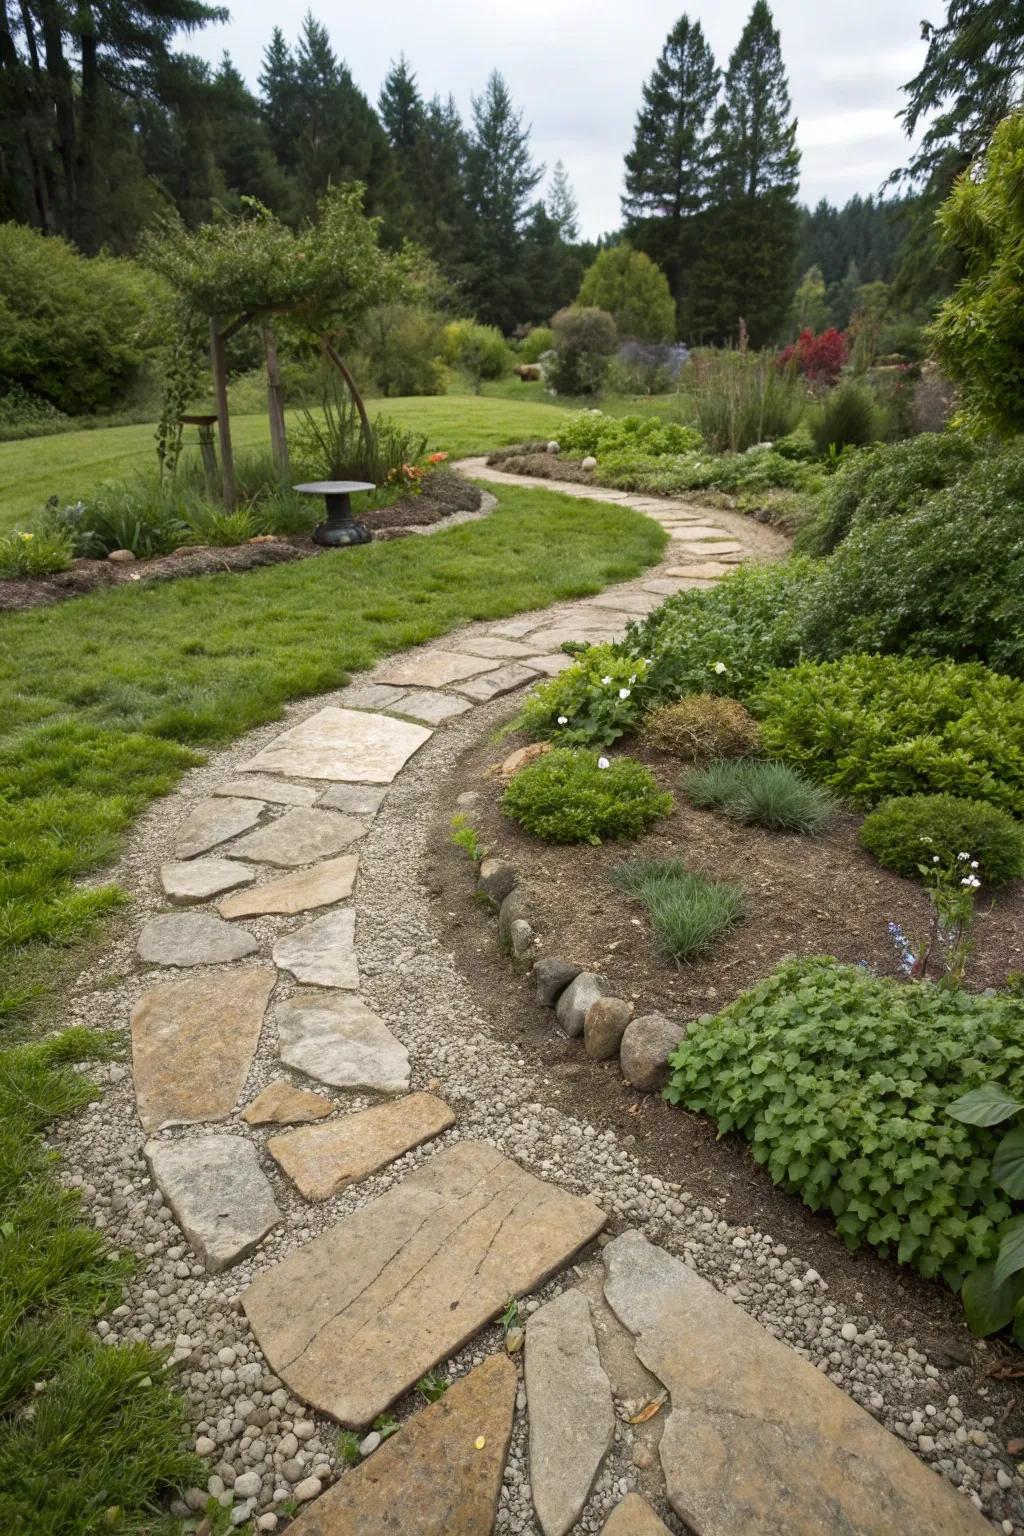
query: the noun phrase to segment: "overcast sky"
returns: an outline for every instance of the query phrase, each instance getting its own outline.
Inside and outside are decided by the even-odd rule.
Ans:
[[[390,60],[404,50],[415,68],[424,95],[452,93],[465,116],[492,68],[499,67],[532,129],[534,154],[550,168],[562,158],[578,196],[583,234],[590,237],[618,227],[623,155],[630,144],[642,87],[681,8],[678,0],[447,0],[319,1],[312,6],[360,86],[374,103]],[[812,204],[824,195],[839,204],[855,193],[873,193],[892,169],[906,160],[907,143],[894,117],[902,102],[899,87],[918,69],[926,48],[920,37],[920,18],[942,19],[941,0],[775,0],[774,13],[781,35],[803,156],[801,197]],[[230,24],[207,28],[185,46],[215,61],[226,47],[251,84],[255,85],[264,46],[275,23],[294,41],[307,5],[235,0]],[[750,10],[752,0],[700,0],[688,7],[690,17],[699,17],[720,66],[724,67]]]

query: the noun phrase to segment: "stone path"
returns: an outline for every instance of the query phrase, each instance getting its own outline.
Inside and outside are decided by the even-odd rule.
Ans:
[[[611,638],[673,591],[714,582],[741,555],[771,557],[780,541],[738,517],[573,485],[538,482],[547,489],[636,507],[668,528],[674,552],[657,570],[595,598],[488,625],[396,658],[273,737],[210,789],[181,819],[159,878],[171,910],[150,914],[136,940],[141,976],[131,1017],[134,1089],[157,1210],[170,1213],[188,1243],[171,1249],[181,1279],[245,1268],[239,1301],[263,1356],[244,1367],[255,1400],[237,1398],[236,1350],[221,1349],[222,1382],[236,1414],[216,1427],[221,1441],[240,1434],[250,1466],[274,1413],[292,1414],[270,1476],[220,1460],[207,1490],[262,1531],[277,1530],[285,1499],[309,1505],[292,1526],[297,1536],[479,1536],[505,1523],[512,1429],[529,1404],[529,1463],[535,1526],[547,1536],[600,1528],[587,1508],[613,1448],[627,1438],[646,1498],[620,1479],[604,1530],[611,1536],[650,1536],[685,1524],[702,1535],[961,1533],[988,1529],[976,1511],[820,1372],[669,1253],[633,1231],[606,1239],[606,1209],[470,1134],[433,1080],[413,1093],[410,1050],[366,1000],[360,958],[369,941],[356,916],[361,845],[391,786],[443,723],[568,665],[562,640]],[[468,1345],[473,1365],[439,1400],[412,1413],[393,1437],[381,1416]],[[360,1464],[330,1483],[330,1461],[303,1459],[319,1432],[310,1408],[361,1437]],[[526,1299],[563,1271],[571,1284],[507,1331],[508,1356],[479,1348],[482,1335],[514,1298]],[[584,977],[544,975],[565,1027],[584,1029]],[[358,1192],[383,1167],[394,1171],[385,1191],[367,1199]],[[397,924],[388,948],[401,967],[403,932]],[[499,483],[511,478],[472,462],[472,473]],[[253,1072],[254,1053],[270,1051],[272,1071]],[[187,1360],[192,1340],[184,1335],[173,1359]],[[203,1434],[197,1448],[212,1456],[218,1441]],[[523,1348],[524,1386],[513,1361]]]

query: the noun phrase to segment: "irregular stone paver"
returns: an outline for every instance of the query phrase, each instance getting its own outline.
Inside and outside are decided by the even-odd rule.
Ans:
[[[430,1093],[417,1093],[346,1116],[327,1125],[311,1126],[269,1139],[268,1150],[306,1199],[314,1201],[324,1200],[454,1125],[456,1116],[444,1102]]]
[[[254,1145],[240,1136],[213,1135],[189,1140],[148,1142],[144,1149],[152,1177],[166,1199],[183,1232],[210,1272],[219,1272],[242,1260],[281,1218],[271,1187],[259,1165]]]
[[[289,1525],[291,1536],[433,1536],[488,1536],[494,1526],[511,1436],[516,1392],[516,1368],[506,1356],[494,1355],[451,1386],[440,1400],[414,1415],[367,1460],[343,1477]]]
[[[223,797],[200,802],[178,829],[174,847],[175,854],[178,859],[192,858],[256,825],[265,809],[264,803],[250,799]]]
[[[288,971],[301,983],[354,990],[359,986],[358,966],[355,948],[355,913],[350,909],[341,909],[330,913],[277,940],[273,947],[273,958],[278,967]]]
[[[684,544],[679,552],[685,561],[700,560],[707,558],[724,558],[734,554],[743,555],[743,546],[737,543],[727,541],[719,542],[709,540],[696,543]]]
[[[144,994],[131,1014],[133,1073],[138,1112],[145,1132],[171,1125],[223,1120],[229,1117],[243,1088],[260,1035],[266,1008],[277,977],[269,967],[246,967],[230,973],[191,978],[162,985]]]
[[[553,654],[533,656],[530,665],[548,676],[554,676],[573,664],[573,657],[563,652]]]
[[[347,688],[344,697],[345,708],[386,711],[395,709],[405,696],[405,690],[385,684],[362,684]]]
[[[249,882],[255,878],[256,870],[250,866],[220,858],[198,859],[163,864],[160,871],[161,884],[166,895],[175,905],[186,905],[203,900]]]
[[[414,687],[437,688],[498,667],[500,662],[454,651],[438,649],[412,653],[389,667],[385,675],[388,682]]]
[[[360,1427],[381,1413],[439,1361],[452,1354],[501,1311],[509,1297],[533,1290],[600,1232],[606,1217],[595,1205],[539,1180],[486,1143],[462,1142],[440,1152],[397,1185],[258,1277],[244,1294],[243,1305],[269,1364],[295,1394],[350,1428]]]
[[[602,1536],[671,1536],[667,1528],[643,1497],[632,1491],[618,1505],[603,1528]]]
[[[526,1329],[525,1377],[529,1407],[529,1473],[534,1505],[544,1536],[565,1536],[578,1518],[588,1498],[603,1459],[614,1441],[615,1420],[610,1383],[601,1363],[587,1299],[579,1290],[569,1289],[530,1316]]]
[[[611,622],[612,616],[608,614],[608,623],[571,626],[566,625],[541,630],[531,636],[531,641],[536,643],[539,652],[557,652],[564,643],[571,642],[587,642],[593,644],[600,644],[622,638],[626,629],[625,618],[620,625]],[[595,610],[595,621],[598,616]]]
[[[526,617],[501,621],[489,626],[489,634],[494,636],[512,638],[520,638],[528,634],[531,629],[537,626],[538,621],[536,617]]]
[[[358,855],[342,855],[237,894],[218,904],[218,910],[223,917],[230,919],[254,915],[275,914],[294,914],[333,904],[352,895],[358,868]]]
[[[728,568],[720,561],[695,561],[688,563],[669,567],[666,574],[671,578],[716,580],[728,573]]]
[[[666,579],[658,578],[644,584],[644,591],[658,593],[663,597],[677,595],[683,591],[689,590],[696,586],[705,584],[703,580],[692,578]],[[719,574],[725,574],[725,568],[722,567]]]
[[[285,1080],[279,1080],[265,1087],[243,1112],[243,1119],[251,1125],[304,1123],[319,1120],[331,1114],[335,1107],[332,1101],[317,1093],[297,1088]]]
[[[309,786],[294,784],[256,775],[249,778],[238,777],[214,790],[214,795],[257,799],[272,803],[300,806],[311,806],[317,798],[317,791]]]
[[[969,1502],[921,1462],[825,1376],[680,1261],[629,1230],[605,1247],[605,1294],[617,1316],[635,1336],[637,1356],[669,1389],[671,1407],[659,1449],[670,1503],[683,1521],[706,1536],[833,1536],[837,1531],[857,1536],[981,1536],[991,1529]]]
[[[143,961],[153,964],[184,967],[196,965],[226,963],[246,956],[259,948],[257,941],[246,930],[232,926],[213,914],[192,912],[157,914],[144,925],[137,944],[137,953]]]
[[[386,787],[357,784],[334,784],[320,795],[319,804],[324,807],[363,817],[371,817],[378,811],[387,793]]]
[[[242,768],[246,772],[275,772],[295,777],[349,782],[389,784],[411,756],[430,738],[431,732],[424,727],[384,715],[328,706],[282,734]]]
[[[404,1093],[410,1084],[409,1053],[381,1019],[358,998],[327,994],[317,997],[294,997],[275,1011],[282,1062],[332,1087],[373,1090],[386,1093]]]
[[[517,662],[486,675],[457,685],[459,692],[476,701],[486,701],[515,690],[537,680],[537,669]]]
[[[289,811],[266,826],[241,839],[227,852],[230,858],[249,859],[285,867],[301,866],[337,855],[366,834],[366,824],[361,820],[335,812],[318,809],[298,808]]]
[[[617,593],[613,591],[588,600],[589,605],[600,610],[611,610],[632,615],[647,615],[660,605],[660,600],[657,596],[640,591]]]
[[[464,639],[459,642],[462,651],[469,654],[488,658],[511,659],[529,658],[533,654],[531,646],[519,640],[492,635],[485,635],[477,638]]]
[[[709,524],[704,525],[688,523],[681,523],[667,529],[673,539],[683,538],[691,542],[718,541],[733,542],[728,540],[728,536],[722,529]],[[737,544],[737,548],[742,547]]]
[[[470,702],[436,690],[426,689],[416,689],[406,693],[401,709],[403,714],[428,724],[437,725],[448,719],[462,714],[471,707]]]

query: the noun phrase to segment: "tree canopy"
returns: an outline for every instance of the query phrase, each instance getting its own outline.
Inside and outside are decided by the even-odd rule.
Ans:
[[[647,255],[634,249],[627,241],[601,251],[584,275],[577,298],[578,306],[603,309],[612,315],[620,336],[635,340],[659,342],[673,338],[675,333],[675,306],[666,277]]]

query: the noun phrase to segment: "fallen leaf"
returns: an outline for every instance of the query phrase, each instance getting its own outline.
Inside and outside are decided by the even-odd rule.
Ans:
[[[486,1438],[483,1436],[478,1436],[475,1442],[475,1448],[478,1450],[482,1450],[486,1444]]]
[[[658,1398],[649,1401],[634,1415],[629,1418],[629,1424],[634,1425],[645,1423],[657,1415],[660,1411],[668,1397],[667,1392],[660,1394]]]

